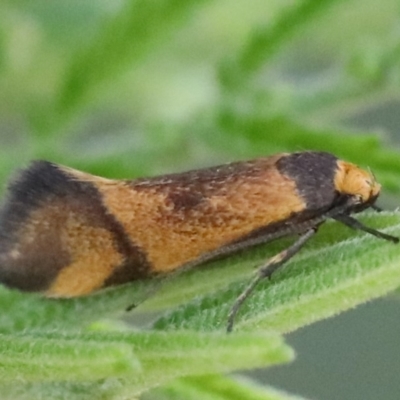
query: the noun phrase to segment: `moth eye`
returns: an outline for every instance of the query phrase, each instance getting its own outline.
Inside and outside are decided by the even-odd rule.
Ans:
[[[363,203],[363,199],[362,195],[358,194],[354,196],[354,199],[356,204],[360,204]]]

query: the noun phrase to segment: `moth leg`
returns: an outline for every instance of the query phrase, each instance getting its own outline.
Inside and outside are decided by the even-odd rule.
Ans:
[[[374,229],[364,225],[364,224],[348,215],[344,214],[340,214],[333,216],[334,219],[340,222],[349,227],[354,229],[363,231],[373,235],[379,238],[390,241],[394,243],[398,243],[399,242],[399,238],[395,237],[396,236],[389,235]]]
[[[228,317],[227,330],[228,333],[232,331],[236,315],[241,306],[249,296],[260,281],[266,277],[270,278],[274,271],[275,271],[297,253],[303,246],[317,231],[317,227],[313,227],[304,233],[289,247],[268,260],[267,262],[258,269],[257,276],[251,281],[247,287],[239,296],[235,301],[231,309]]]

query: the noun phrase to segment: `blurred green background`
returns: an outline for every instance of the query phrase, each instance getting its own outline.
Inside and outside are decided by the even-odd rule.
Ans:
[[[151,0],[143,1],[103,0],[54,2],[47,0],[3,0],[0,4],[0,180],[4,191],[7,176],[33,158],[44,158],[108,177],[125,178],[170,172],[285,151],[320,149],[372,168],[386,189],[383,204],[396,208],[400,189],[399,110],[400,68],[400,3],[395,0],[326,0],[312,1],[268,0],[204,1]],[[374,302],[356,310],[289,335],[288,340],[299,354],[292,365],[254,373],[259,380],[314,399],[398,399],[400,391],[398,375],[400,369],[399,300],[392,298]]]

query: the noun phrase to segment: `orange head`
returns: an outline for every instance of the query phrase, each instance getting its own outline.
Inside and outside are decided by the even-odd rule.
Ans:
[[[349,195],[354,197],[356,205],[372,205],[380,194],[381,185],[376,180],[374,176],[371,172],[362,169],[355,165],[354,164],[339,160],[338,163],[338,171],[335,176],[335,188],[340,193]]]

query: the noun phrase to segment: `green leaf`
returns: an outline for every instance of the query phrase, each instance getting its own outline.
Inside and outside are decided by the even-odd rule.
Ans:
[[[156,332],[102,333],[96,332],[77,334],[60,334],[55,332],[10,337],[2,336],[0,387],[2,392],[12,392],[8,382],[19,379],[20,385],[25,385],[27,390],[38,390],[38,384],[42,385],[44,391],[52,389],[57,381],[61,391],[78,390],[84,394],[93,389],[89,383],[102,378],[120,377],[110,381],[109,385],[98,385],[97,396],[114,391],[120,397],[137,394],[178,377],[220,373],[240,369],[252,368],[286,362],[293,358],[293,351],[283,343],[282,338],[276,335],[255,334],[249,333],[230,335],[223,333],[210,334],[191,332],[178,332],[174,333]]]
[[[260,386],[246,379],[236,377],[234,378],[217,375],[218,376],[203,376],[186,378],[175,381],[158,389],[153,390],[148,394],[143,395],[141,400],[238,400],[306,400],[297,396],[290,395],[267,386]]]
[[[269,60],[303,28],[312,21],[315,16],[324,12],[328,12],[329,8],[338,0],[304,0],[300,2],[296,2],[294,6],[290,7],[271,25],[255,29],[252,35],[244,47],[237,55],[235,60],[231,60],[222,64],[220,71],[220,80],[221,86],[230,89],[245,78],[249,78],[263,66]]]
[[[106,343],[93,340],[89,342],[83,341],[77,338],[71,340],[55,335],[51,338],[30,334],[25,335],[0,335],[0,382],[7,384],[10,380],[18,380],[22,383],[35,382],[42,382],[60,380],[71,380],[80,381],[132,374],[136,375],[140,369],[140,365],[133,355],[132,349],[125,343]]]
[[[121,316],[127,307],[136,303],[136,298],[145,291],[146,285],[139,282],[132,285],[126,285],[96,293],[87,297],[67,299],[45,299],[36,294],[23,293],[0,286],[0,303],[4,312],[0,314],[0,332],[7,333],[29,331],[33,332],[45,330],[62,330],[67,331],[78,330],[104,318],[115,318]]]

